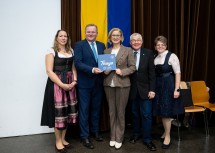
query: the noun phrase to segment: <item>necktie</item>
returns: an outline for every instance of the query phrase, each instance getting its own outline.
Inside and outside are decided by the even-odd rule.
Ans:
[[[95,47],[94,48],[94,43],[92,42],[91,44],[93,52],[96,62],[97,62],[97,53]]]
[[[136,65],[137,59],[137,53],[139,52],[135,51],[134,50],[134,55],[135,63]]]

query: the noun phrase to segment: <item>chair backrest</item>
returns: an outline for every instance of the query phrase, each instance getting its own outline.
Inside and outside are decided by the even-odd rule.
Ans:
[[[187,85],[185,81],[181,81],[180,84],[180,88],[183,89],[188,89]]]
[[[194,106],[193,105],[192,96],[190,88],[189,90],[188,87],[186,83],[187,82],[181,81],[180,84],[180,97],[183,103],[184,103],[184,107]]]
[[[206,87],[205,81],[191,81],[190,83],[192,95],[193,103],[194,105],[198,105],[198,103],[210,102],[209,101],[209,94],[207,90],[207,85]]]

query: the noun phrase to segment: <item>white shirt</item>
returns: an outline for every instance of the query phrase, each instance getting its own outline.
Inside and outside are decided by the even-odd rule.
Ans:
[[[180,63],[178,58],[173,52],[170,56],[168,63],[170,65],[171,65],[175,74],[177,73],[181,73],[180,67]],[[164,64],[165,59],[168,52],[168,50],[164,51],[163,53],[159,54],[158,55],[155,59],[154,62],[155,65],[162,64],[160,65]]]
[[[65,55],[58,52],[58,56],[61,58],[69,58],[73,56],[73,54],[69,55],[70,56],[65,56]],[[46,54],[46,55],[51,53],[52,54],[53,54],[55,58],[55,52],[53,48],[50,48],[50,50],[49,48]],[[72,54],[73,52],[74,54],[73,49],[70,49],[72,50]]]

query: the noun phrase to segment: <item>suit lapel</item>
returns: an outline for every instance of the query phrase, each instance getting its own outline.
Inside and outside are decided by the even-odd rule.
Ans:
[[[85,45],[87,48],[87,49],[91,55],[94,60],[95,60],[95,58],[91,47],[87,40],[85,38]]]
[[[121,45],[117,55],[116,58],[116,65],[117,65],[119,61],[122,57],[123,53],[124,55],[123,49],[125,48]]]
[[[100,44],[98,42],[97,44],[97,40],[96,42],[97,50],[98,54],[102,54],[103,51]]]
[[[146,55],[145,54],[144,50],[142,48],[140,51],[140,56],[139,65],[138,69],[144,64]]]
[[[111,54],[112,48],[108,48],[106,51],[107,54]]]

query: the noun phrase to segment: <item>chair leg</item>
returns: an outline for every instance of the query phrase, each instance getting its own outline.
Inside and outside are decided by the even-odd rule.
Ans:
[[[208,137],[209,135],[209,123],[208,119],[207,115],[208,117],[207,112],[207,108],[206,111],[206,121],[207,131]]]
[[[193,125],[194,113],[192,113],[192,116],[190,121],[191,125]]]
[[[209,120],[210,121],[212,117],[212,113],[214,112],[210,111],[210,115]]]
[[[177,117],[177,124],[178,136],[178,141],[180,141],[181,140],[180,135],[180,130],[179,127],[180,129],[179,124],[178,114]]]
[[[208,122],[207,115],[207,111],[206,109],[203,113],[204,119],[205,129],[206,137],[209,136],[209,131]]]

